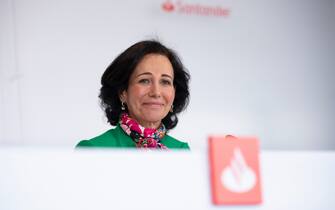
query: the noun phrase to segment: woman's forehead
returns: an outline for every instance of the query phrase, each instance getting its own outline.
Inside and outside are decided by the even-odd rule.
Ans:
[[[173,77],[174,73],[173,71],[173,67],[170,61],[165,55],[155,54],[149,54],[143,57],[143,58],[138,64],[134,70],[132,76],[145,75],[168,75],[172,77]]]

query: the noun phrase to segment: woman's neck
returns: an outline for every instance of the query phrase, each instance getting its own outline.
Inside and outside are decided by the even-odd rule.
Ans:
[[[145,128],[149,128],[158,129],[161,125],[161,120],[152,122],[153,121],[146,121],[140,120],[135,117],[134,117],[130,114],[128,114],[130,118],[134,119],[138,124]]]
[[[156,129],[160,127],[161,123],[161,121],[155,122],[139,122],[138,120],[138,123],[142,126],[146,128],[152,128]]]

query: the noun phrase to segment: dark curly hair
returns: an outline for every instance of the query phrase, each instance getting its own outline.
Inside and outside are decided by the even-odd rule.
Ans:
[[[175,88],[175,97],[173,103],[173,112],[169,112],[165,118],[161,120],[167,129],[172,129],[177,125],[178,121],[177,114],[184,110],[187,106],[189,102],[189,88],[188,84],[190,79],[190,75],[184,67],[180,59],[174,51],[166,47],[158,41],[154,40],[145,40],[134,44],[123,52],[117,57],[114,60],[108,67],[103,74],[101,80],[102,88],[101,86],[99,98],[101,99],[101,105],[105,113],[109,123],[114,126],[118,123],[121,112],[121,102],[119,97],[122,92],[128,88],[129,78],[141,60],[148,54],[157,54],[165,56],[168,58],[172,65],[174,73],[174,79],[173,83]]]

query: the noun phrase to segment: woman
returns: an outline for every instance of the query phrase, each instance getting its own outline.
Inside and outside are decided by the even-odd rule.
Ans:
[[[102,84],[99,97],[109,123],[116,127],[90,140],[84,140],[78,143],[76,147],[112,147],[174,149],[189,149],[189,145],[166,134],[168,131],[176,126],[178,122],[177,115],[187,107],[189,100],[189,91],[188,84],[190,77],[180,60],[174,51],[166,47],[159,42],[150,40],[138,42],[127,49],[116,58],[106,70],[102,76],[101,82]]]

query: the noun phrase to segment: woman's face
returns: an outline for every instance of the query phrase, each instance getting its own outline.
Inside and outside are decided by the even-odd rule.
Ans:
[[[134,118],[138,122],[145,127],[157,128],[160,124],[162,119],[167,115],[170,110],[174,100],[175,94],[175,89],[173,84],[174,74],[172,65],[167,57],[159,54],[148,54],[141,60],[130,77],[129,82],[128,89],[121,94],[121,101],[124,101],[127,105],[130,117]]]

